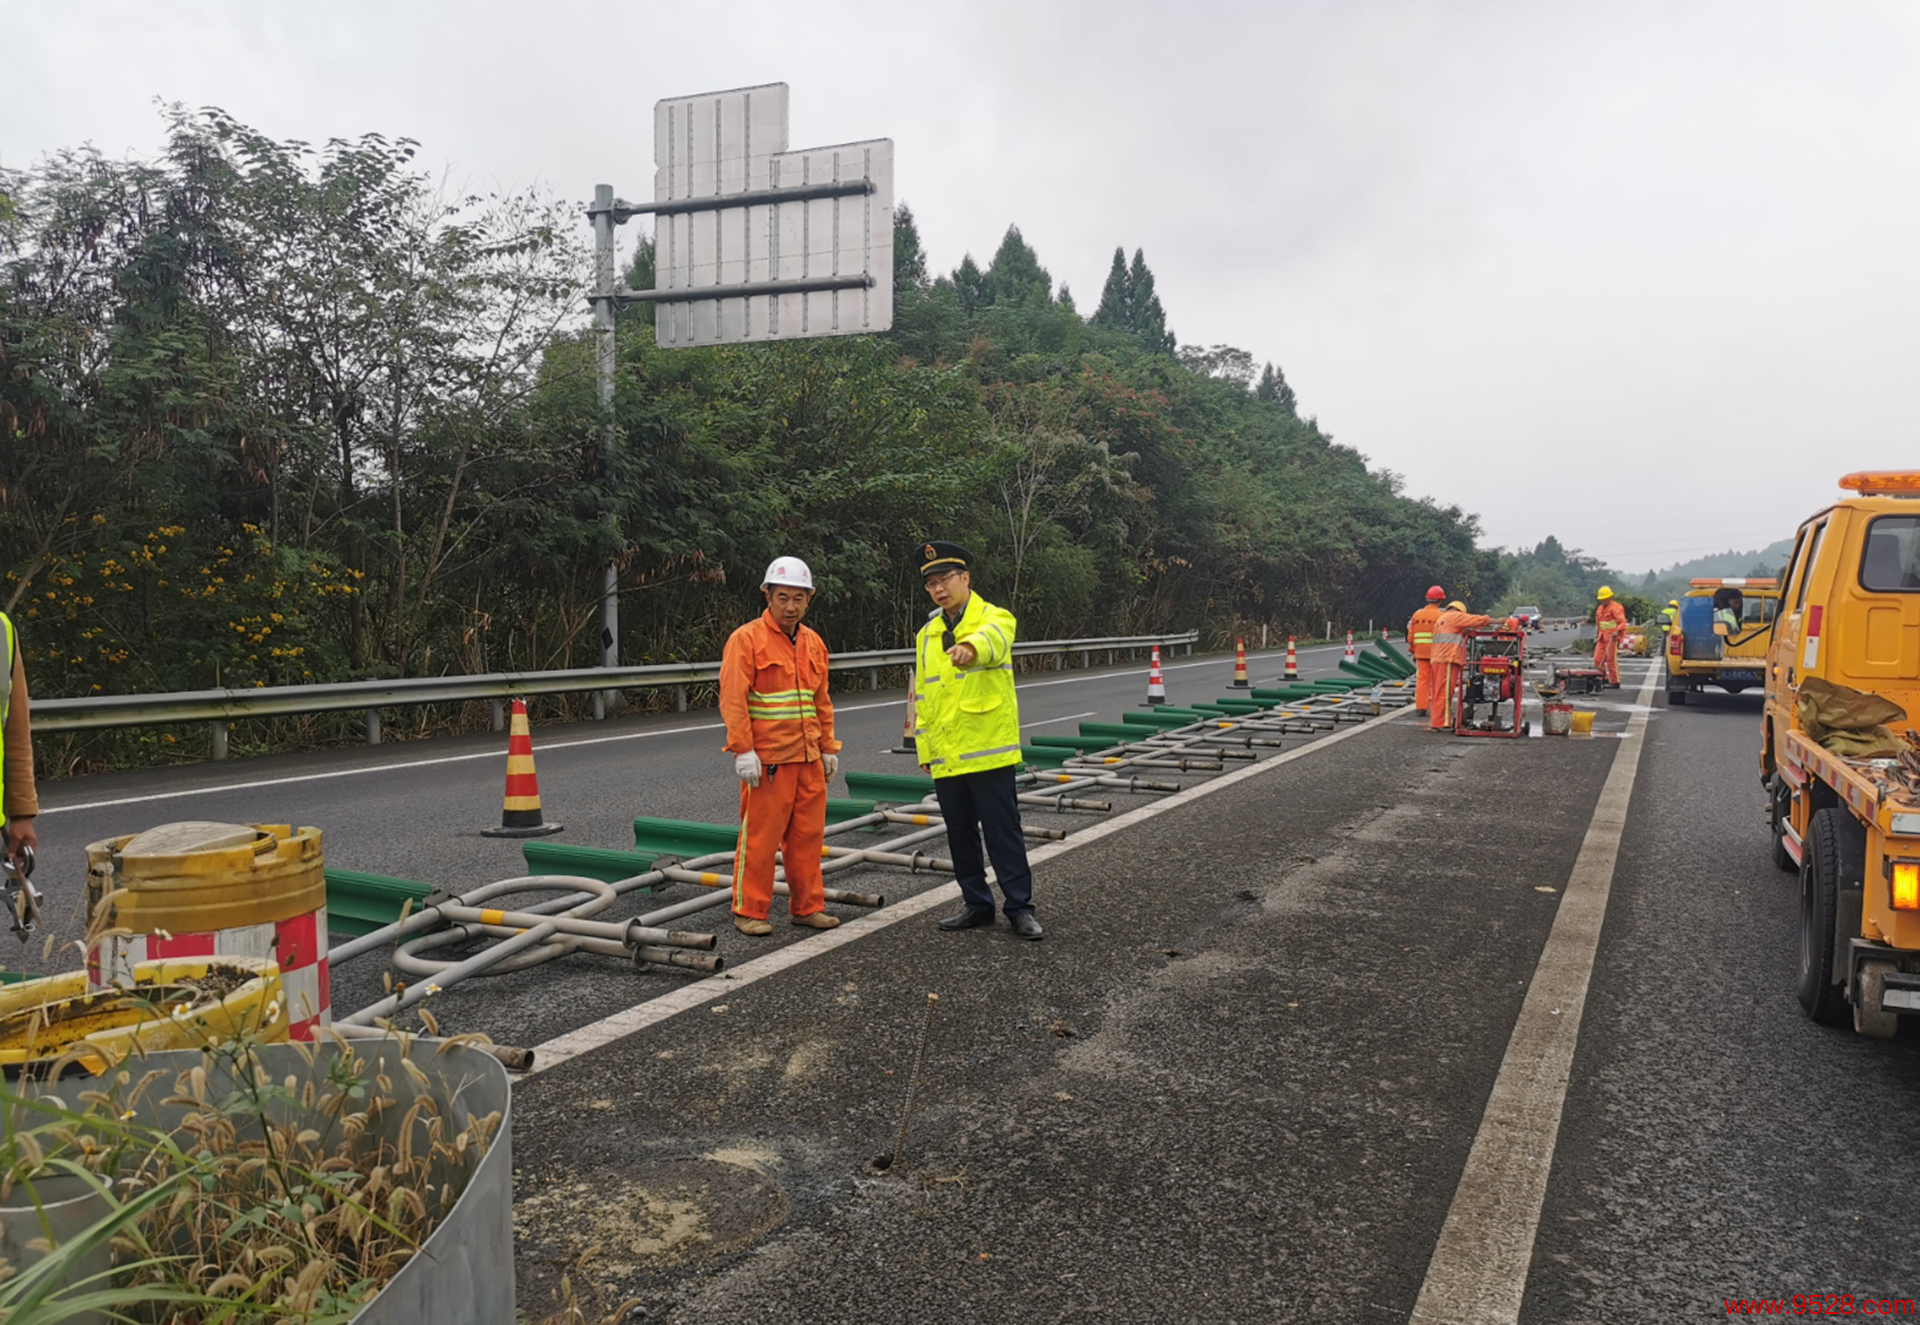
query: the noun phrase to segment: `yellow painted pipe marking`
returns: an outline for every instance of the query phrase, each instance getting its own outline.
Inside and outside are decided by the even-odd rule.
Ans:
[[[489,925],[504,925],[504,911],[496,909],[483,909],[480,913],[481,923]]]
[[[705,886],[718,886],[722,881],[722,877],[716,873],[707,872],[700,875],[700,883]]]

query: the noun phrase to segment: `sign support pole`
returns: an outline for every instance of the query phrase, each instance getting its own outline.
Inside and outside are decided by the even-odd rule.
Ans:
[[[593,219],[595,242],[593,308],[598,400],[604,419],[603,456],[610,468],[617,444],[617,427],[614,415],[616,360],[615,325],[615,232],[614,195],[612,186],[603,184],[595,187]],[[604,569],[601,597],[602,667],[613,668],[619,665],[618,633],[619,629],[618,565],[610,561]],[[608,697],[618,692],[596,690],[593,697],[593,715],[596,720],[606,717]]]

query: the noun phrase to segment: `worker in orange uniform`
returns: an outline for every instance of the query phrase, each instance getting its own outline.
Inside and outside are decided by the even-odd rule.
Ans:
[[[1435,669],[1434,683],[1438,687],[1431,696],[1430,730],[1451,731],[1455,725],[1455,712],[1462,670],[1467,659],[1464,631],[1488,626],[1491,620],[1488,616],[1469,613],[1464,603],[1456,600],[1447,604],[1435,623],[1431,656]]]
[[[784,862],[790,923],[819,930],[838,926],[838,919],[826,913],[822,870],[827,784],[837,772],[841,743],[834,738],[832,708],[828,692],[828,651],[817,633],[801,624],[814,591],[809,566],[795,557],[781,557],[769,564],[762,586],[767,608],[759,618],[733,632],[724,649],[719,678],[719,704],[741,788],[740,826],[733,871],[733,924],[743,934],[759,937],[773,932],[768,917],[774,893],[776,851]]]
[[[1606,677],[1609,688],[1618,689],[1620,685],[1617,661],[1618,650],[1627,622],[1626,610],[1615,598],[1610,586],[1602,585],[1597,592],[1597,605],[1595,610],[1596,638],[1594,657],[1595,665]]]
[[[1426,593],[1426,603],[1414,613],[1409,622],[1406,637],[1417,668],[1415,712],[1423,715],[1429,712],[1433,691],[1434,669],[1431,659],[1434,625],[1443,610],[1444,591],[1440,585],[1433,585]]]

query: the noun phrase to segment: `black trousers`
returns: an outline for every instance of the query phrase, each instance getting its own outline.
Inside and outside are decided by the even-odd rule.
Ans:
[[[992,913],[995,899],[986,879],[981,837],[984,833],[986,856],[990,856],[1008,915],[1032,910],[1032,881],[1020,819],[1013,765],[935,779],[936,794],[947,828],[950,854],[967,908]]]

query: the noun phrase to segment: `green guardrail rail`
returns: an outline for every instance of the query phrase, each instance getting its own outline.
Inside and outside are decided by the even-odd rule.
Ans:
[[[655,855],[651,854],[537,840],[523,841],[522,850],[530,873],[582,876],[612,883],[647,873],[654,868]]]
[[[405,902],[422,902],[433,890],[429,884],[375,874],[338,868],[327,868],[324,872],[327,896],[328,928],[331,933],[359,936],[398,921]]]
[[[1074,751],[1094,751],[1109,748],[1116,743],[1111,740],[1097,736],[1076,736],[1060,734],[1036,735],[1032,739],[1036,746],[1054,746],[1065,747]]]
[[[892,803],[917,801],[934,792],[934,779],[921,775],[845,771],[844,776],[850,790],[858,795]]]
[[[1158,729],[1171,729],[1187,725],[1196,719],[1190,715],[1196,711],[1163,707],[1149,710],[1129,710],[1123,714],[1123,722]]]

